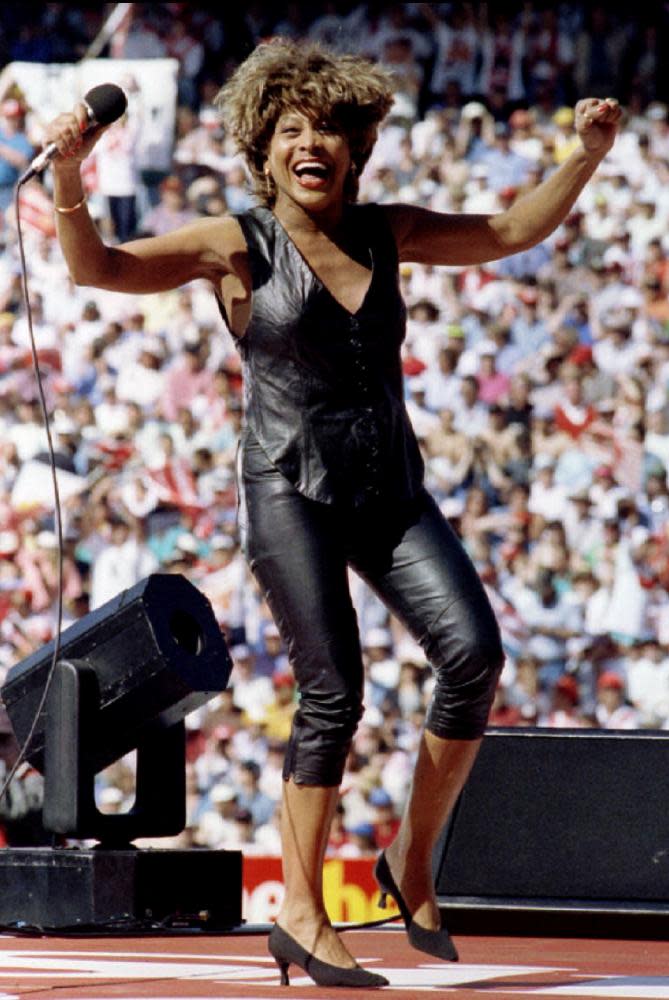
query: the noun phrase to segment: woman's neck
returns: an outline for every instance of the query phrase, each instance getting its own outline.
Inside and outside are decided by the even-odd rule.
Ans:
[[[291,234],[316,235],[320,233],[325,235],[334,240],[341,233],[345,209],[344,203],[340,202],[320,212],[309,212],[301,206],[288,199],[278,199],[272,209],[274,214],[284,228]]]

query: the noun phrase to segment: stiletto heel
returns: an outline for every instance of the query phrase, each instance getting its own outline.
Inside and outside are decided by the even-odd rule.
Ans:
[[[275,923],[270,933],[268,940],[268,949],[274,958],[280,971],[281,985],[289,985],[288,969],[291,962],[301,968],[312,978],[316,985],[323,986],[361,988],[372,988],[390,985],[385,977],[356,966],[352,968],[339,967],[322,961],[307,951],[290,935]]]
[[[280,986],[290,986],[288,972],[289,966],[289,962],[282,961],[277,958],[275,958],[276,963],[279,969],[280,975]]]
[[[407,930],[409,943],[416,949],[443,960],[452,961],[458,961],[458,953],[445,926],[435,931],[424,928],[415,923],[403,897],[391,874],[385,855],[382,851],[378,858],[374,870],[374,876],[380,888],[379,906],[385,910],[388,895],[393,897],[399,909]]]

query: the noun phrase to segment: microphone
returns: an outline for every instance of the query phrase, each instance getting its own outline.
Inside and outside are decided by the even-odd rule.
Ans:
[[[85,135],[94,128],[110,124],[120,118],[125,112],[127,105],[127,97],[123,90],[115,84],[105,83],[94,87],[87,92],[83,100],[86,110],[88,124],[83,134]],[[22,184],[43,171],[58,152],[56,144],[52,142],[47,145],[33,160],[30,166],[19,179],[18,183]]]

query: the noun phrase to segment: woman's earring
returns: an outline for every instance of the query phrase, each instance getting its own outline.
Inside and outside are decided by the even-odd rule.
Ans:
[[[358,191],[358,172],[355,164],[352,162],[350,165],[345,183],[344,190],[345,196],[352,200],[356,199]]]
[[[269,169],[270,168],[265,168],[264,173],[265,177],[266,193],[268,200],[271,200],[273,196],[273,191],[271,175]]]

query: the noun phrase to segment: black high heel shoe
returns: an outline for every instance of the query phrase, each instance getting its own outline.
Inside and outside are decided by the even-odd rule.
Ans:
[[[358,966],[351,968],[340,967],[321,961],[307,951],[290,935],[275,923],[268,938],[268,949],[274,958],[280,970],[281,985],[289,986],[288,967],[292,963],[303,969],[318,986],[363,988],[371,988],[389,985],[389,981],[383,976],[366,970]]]
[[[439,930],[430,930],[415,923],[411,914],[392,876],[384,853],[380,853],[374,869],[374,876],[380,888],[380,894],[379,907],[386,909],[386,898],[389,894],[394,898],[406,927],[410,944],[415,948],[437,958],[448,961],[458,961],[458,953],[446,928],[443,924]]]

